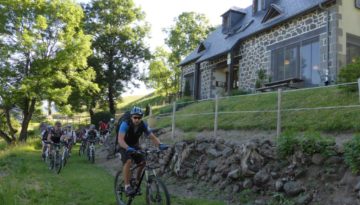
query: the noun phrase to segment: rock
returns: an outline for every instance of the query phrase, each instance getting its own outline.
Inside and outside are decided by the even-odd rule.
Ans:
[[[279,192],[283,190],[283,188],[284,184],[282,180],[277,180],[275,183],[275,190]]]
[[[343,162],[343,157],[336,156],[332,156],[328,158],[325,162],[325,164],[342,164]]]
[[[194,190],[195,186],[193,185],[195,184],[189,183],[186,185],[186,189],[192,191],[190,190]]]
[[[201,143],[197,145],[195,149],[197,149],[195,150],[202,153],[203,152],[208,148],[209,148],[210,144],[208,143]]]
[[[246,189],[250,189],[253,185],[252,180],[250,179],[245,179],[243,183],[243,188]]]
[[[233,151],[234,150],[229,147],[225,147],[225,148],[222,152],[222,156],[227,158],[230,157],[233,152]]]
[[[321,165],[324,161],[325,158],[320,154],[316,153],[317,154],[312,155],[311,162],[316,165]]]
[[[211,179],[211,180],[213,183],[217,183],[220,179],[221,178],[220,175],[216,175],[218,174],[214,175],[213,175]]]
[[[258,186],[262,186],[266,184],[269,180],[270,179],[270,175],[268,174],[266,170],[262,170],[258,172],[257,172],[254,177],[254,184]]]
[[[235,185],[234,184],[232,193],[236,193],[239,192],[240,188],[239,185]]]
[[[295,179],[298,179],[306,176],[306,170],[304,168],[300,168],[294,171],[294,173]]]
[[[284,184],[284,188],[283,186],[285,192],[287,196],[292,196],[290,197],[296,196],[302,192],[304,191],[304,189],[298,182],[294,181],[289,181]]]
[[[279,173],[277,172],[273,172],[275,171],[271,172],[270,174],[273,179],[277,179],[279,177]]]
[[[307,193],[298,197],[297,198],[295,201],[296,205],[305,205],[309,204],[312,200],[313,198],[312,194]]]
[[[217,167],[218,163],[216,160],[210,160],[207,164],[208,168],[212,170],[213,170]]]
[[[263,199],[257,199],[254,201],[254,205],[265,205],[268,203]]]
[[[360,191],[360,180],[354,187],[354,191],[356,192]]]
[[[215,158],[219,157],[221,154],[220,152],[216,151],[216,149],[212,148],[208,149],[207,148],[206,152],[210,157]]]
[[[233,179],[238,179],[241,175],[241,170],[237,169],[234,170],[228,173],[227,177]]]

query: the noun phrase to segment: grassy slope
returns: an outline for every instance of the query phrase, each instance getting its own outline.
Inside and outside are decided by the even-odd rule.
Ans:
[[[277,93],[265,93],[258,95],[236,96],[228,98],[223,98],[219,100],[219,112],[226,112],[219,115],[218,120],[219,124],[217,128],[226,130],[233,129],[264,129],[262,130],[276,129],[277,115],[276,111],[277,107]],[[360,119],[360,108],[336,108],[338,109],[316,110],[304,110],[282,111],[282,129],[291,129],[301,131],[307,130],[330,131],[360,131],[360,124],[358,123]],[[323,87],[323,88],[308,90],[301,90],[297,92],[284,92],[282,96],[282,109],[288,109],[309,108],[334,106],[359,105],[359,97],[357,92],[350,93],[333,87]],[[179,110],[176,114],[176,127],[180,128],[186,131],[199,131],[207,129],[212,131],[214,118],[214,100],[197,102],[193,103]],[[167,127],[171,126],[171,116],[158,118],[157,123],[157,127]],[[170,112],[169,106],[157,110],[155,114],[161,113],[161,109]],[[242,111],[251,111],[245,112],[239,113]],[[260,112],[251,112],[253,111],[262,111]]]
[[[72,156],[67,166],[57,175],[47,169],[46,165],[40,160],[39,141],[32,140],[29,144],[23,145],[0,151],[0,204],[12,205],[19,204],[35,205],[42,204],[61,205],[65,204],[88,205],[97,204],[111,205],[115,205],[115,199],[113,193],[113,182],[114,178],[102,168],[89,163],[87,160],[76,155]],[[173,204],[184,205],[200,204],[207,205],[220,205],[223,203],[217,202],[209,202],[198,199],[190,199],[186,200],[178,197],[172,197]],[[134,204],[145,204],[143,196],[137,198]]]

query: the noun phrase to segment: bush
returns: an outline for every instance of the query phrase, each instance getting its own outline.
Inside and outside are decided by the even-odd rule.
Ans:
[[[312,155],[316,153],[319,153],[325,156],[329,156],[334,154],[334,150],[332,149],[335,144],[335,139],[333,138],[326,137],[322,136],[317,132],[310,131],[305,133],[301,141],[301,148],[303,152],[309,155]]]
[[[93,124],[97,127],[99,126],[97,126],[99,122],[100,121],[107,122],[111,121],[109,120],[114,117],[111,113],[106,111],[101,111],[103,112],[98,112],[93,115],[91,119],[91,124]]]
[[[353,139],[346,143],[344,147],[345,148],[344,151],[345,162],[351,169],[354,174],[358,173],[360,169],[360,135],[356,135],[358,136],[353,137]]]
[[[277,152],[279,156],[279,157],[284,158],[293,154],[294,154],[296,149],[300,146],[300,142],[298,137],[296,136],[295,132],[291,131],[285,131],[284,133],[277,138]]]
[[[353,82],[357,82],[358,78],[360,78],[360,58],[358,58],[352,63],[351,63],[340,69],[339,78],[339,82],[342,83]],[[341,86],[341,88],[347,91],[356,92],[358,89],[357,83],[356,85],[346,86]]]
[[[312,155],[318,153],[322,155],[327,156],[333,155],[336,151],[332,148],[335,144],[335,139],[319,135],[320,133],[312,131],[308,131],[303,135],[299,135],[292,131],[285,131],[277,140],[277,149],[279,157],[284,158],[291,155],[295,153],[296,150],[302,151],[305,154]]]

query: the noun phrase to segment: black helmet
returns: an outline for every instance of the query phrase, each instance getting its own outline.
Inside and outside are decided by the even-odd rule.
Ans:
[[[141,108],[135,106],[135,107],[132,108],[130,114],[132,115],[136,115],[143,116],[143,113]]]

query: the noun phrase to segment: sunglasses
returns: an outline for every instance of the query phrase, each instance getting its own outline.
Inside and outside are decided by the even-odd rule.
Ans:
[[[143,118],[141,117],[131,117],[136,120],[141,120]]]

